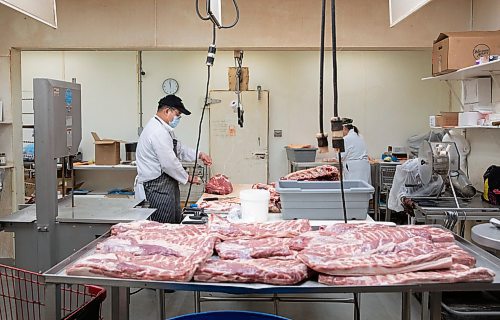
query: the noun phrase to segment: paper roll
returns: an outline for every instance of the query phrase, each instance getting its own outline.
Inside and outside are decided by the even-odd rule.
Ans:
[[[464,113],[459,113],[459,118],[458,125],[461,126],[477,126],[478,122],[480,118],[480,113],[478,112],[462,112]]]

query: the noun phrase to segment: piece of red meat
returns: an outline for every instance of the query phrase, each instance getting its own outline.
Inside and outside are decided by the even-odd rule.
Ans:
[[[468,282],[492,282],[495,275],[492,271],[486,268],[470,268],[463,265],[455,264],[449,269],[430,271],[421,271],[395,274],[381,275],[355,276],[335,276],[320,274],[318,282],[328,285],[341,286],[368,286],[391,285],[406,285],[430,283],[445,283]]]
[[[281,178],[281,180],[287,180],[310,181],[338,181],[340,176],[339,170],[336,167],[328,165],[322,165],[324,166],[319,166],[308,169],[300,170],[289,174]]]
[[[233,192],[233,187],[228,177],[222,174],[217,174],[208,180],[205,188],[205,192],[210,194],[225,195],[229,194]]]
[[[209,259],[198,268],[194,276],[194,281],[211,282],[228,282],[251,283],[264,283],[276,285],[291,285],[296,284],[308,278],[310,272],[304,264],[296,260],[251,259],[222,260],[218,259]]]

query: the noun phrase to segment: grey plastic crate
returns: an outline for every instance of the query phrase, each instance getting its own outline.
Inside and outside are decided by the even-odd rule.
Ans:
[[[283,219],[287,219],[304,218],[314,220],[343,220],[343,214],[340,181],[300,181],[280,180],[276,189],[280,194]],[[347,214],[348,220],[362,220],[366,219],[369,205],[369,201],[374,191],[374,187],[363,181],[355,180],[344,181],[344,186]]]
[[[287,153],[287,157],[289,161],[298,162],[314,162],[316,158],[316,156],[317,148],[293,148],[285,147]]]

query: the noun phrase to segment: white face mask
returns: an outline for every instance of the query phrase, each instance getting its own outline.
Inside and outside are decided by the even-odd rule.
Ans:
[[[174,118],[169,124],[170,127],[174,128],[179,124],[181,117],[182,116],[175,116]]]

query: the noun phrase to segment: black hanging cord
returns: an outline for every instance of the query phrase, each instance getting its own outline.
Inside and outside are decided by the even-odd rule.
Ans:
[[[337,46],[336,37],[335,0],[331,0],[331,25],[332,47],[332,68],[333,100],[333,107],[334,117],[338,117],[338,95],[337,72],[337,59],[336,48]],[[344,222],[347,223],[347,213],[345,201],[345,195],[343,175],[343,169],[342,156],[340,150],[338,153],[339,165],[340,177],[341,191],[343,214],[344,218]],[[357,295],[353,293],[354,299],[354,303],[356,310],[356,320],[360,320],[359,304]]]
[[[324,58],[325,44],[324,46],[325,40],[325,26],[326,4],[326,0],[322,0],[321,31],[320,57],[320,76],[319,99],[319,119],[320,133],[322,134],[324,133],[323,120],[323,98],[324,92],[323,94],[324,84]]]
[[[196,8],[196,12],[198,16],[201,20],[210,20],[210,17],[207,13],[207,16],[202,16],[199,10],[199,0],[196,0],[195,3]],[[205,0],[207,1],[209,0]]]
[[[332,70],[333,80],[332,85],[333,83],[333,96],[334,116],[337,117],[338,115],[338,100],[337,77],[337,56],[336,43],[337,45],[336,36],[336,28],[335,5],[335,0],[331,0],[331,13],[332,47]]]
[[[331,23],[332,45],[332,72],[333,96],[334,116],[338,118],[338,100],[337,67],[336,40],[336,30],[335,7],[335,0],[331,0]],[[347,223],[347,212],[345,202],[345,196],[343,176],[343,168],[341,152],[339,150],[338,154],[340,175],[340,176],[342,203],[344,222]]]
[[[211,74],[211,65],[207,65],[207,78],[204,103],[198,127],[198,132],[195,155],[196,154],[192,176],[194,179],[198,162],[198,155],[201,136],[202,130],[202,126],[205,112],[206,108],[209,104],[209,89]],[[193,178],[189,183],[189,187],[184,207],[187,207],[190,198],[193,182]],[[216,34],[216,27],[213,23],[213,32],[212,45],[215,46]]]
[[[234,22],[228,26],[221,26],[222,29],[228,29],[233,27],[238,23],[239,19],[239,14],[240,16],[239,9],[238,5],[236,1],[237,0],[234,0],[232,1],[235,9],[236,15]]]
[[[235,57],[236,77],[237,82],[236,86],[237,98],[237,109],[238,125],[243,128],[243,117],[244,111],[241,107],[241,90],[240,86],[241,82],[241,78],[242,72],[241,74],[242,66],[242,60],[243,54],[241,53],[239,57]]]

